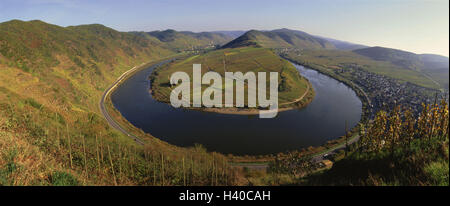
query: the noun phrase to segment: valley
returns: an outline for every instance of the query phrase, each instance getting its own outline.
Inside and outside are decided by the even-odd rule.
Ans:
[[[370,47],[317,37],[301,31],[282,29],[266,31],[251,30],[246,32],[180,32],[173,30],[146,32],[120,32],[99,24],[62,27],[37,20],[29,21],[12,20],[0,24],[0,185],[255,185],[339,185],[347,183],[366,185],[400,184],[405,185],[440,185],[448,172],[448,58],[429,54],[418,54],[381,47]],[[176,109],[167,104],[170,91],[169,77],[175,70],[192,74],[192,64],[202,64],[202,72],[215,71],[223,77],[225,72],[266,72],[275,71],[281,73],[278,80],[280,113],[278,117],[264,122],[253,117],[257,109],[243,109],[201,108],[197,110]],[[236,164],[264,163],[266,170],[253,170]],[[407,179],[400,175],[410,171],[418,178]],[[398,170],[383,170],[373,165],[388,165]],[[328,158],[335,164],[331,169],[321,161]],[[357,176],[347,176],[348,169],[354,166]],[[333,174],[343,178],[338,181],[332,181]],[[319,156],[320,162],[312,161]],[[412,153],[413,159],[406,157]]]

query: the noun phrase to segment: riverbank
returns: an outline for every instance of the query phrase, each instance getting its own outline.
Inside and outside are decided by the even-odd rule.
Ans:
[[[143,139],[147,139],[147,137],[151,137],[153,139],[157,139],[159,143],[164,142],[165,146],[170,145],[175,152],[179,146],[176,146],[166,142],[166,141],[155,138],[142,130],[137,128],[124,118],[116,108],[110,102],[108,107],[114,110],[114,117],[117,121],[133,134],[138,137],[143,136]],[[234,162],[236,163],[240,162],[241,163],[260,162],[264,162],[265,165],[268,162],[273,161],[275,155],[227,155],[230,163]],[[334,140],[329,141],[321,146],[313,147],[309,147],[301,150],[306,155],[320,154],[325,151],[328,151],[338,145],[342,145],[345,141],[342,137]],[[131,73],[127,76],[133,76]],[[122,83],[126,81],[122,81]]]
[[[300,109],[307,106],[313,99],[315,94],[313,88],[308,84],[305,92],[298,98],[292,101],[279,104],[278,112],[288,111],[295,109]],[[220,108],[211,107],[213,108],[202,107],[198,108],[193,107],[185,108],[186,109],[207,112],[223,114],[242,115],[258,115],[262,110],[255,108],[238,108],[234,107],[230,108],[226,107]],[[153,96],[154,94],[152,88],[148,92]],[[166,101],[158,100],[158,101],[170,104],[170,103]],[[151,86],[151,81],[150,84]]]
[[[352,89],[357,95],[363,104],[363,111],[361,115],[361,123],[365,124],[366,123],[370,120],[370,118],[373,114],[372,104],[370,99],[366,93],[359,85],[357,85],[350,80],[347,79],[320,67],[314,64],[309,64],[305,62],[299,61],[295,59],[289,57],[285,55],[281,55],[281,57],[287,60],[302,66],[313,69],[322,74],[330,77],[344,84]]]
[[[120,76],[117,79],[109,88],[105,90],[99,102],[99,109],[110,126],[114,128],[127,136],[135,141],[138,145],[154,144],[167,149],[172,152],[177,150],[177,147],[152,136],[151,134],[145,132],[129,122],[114,106],[111,99],[111,95],[120,85],[131,77],[138,72],[153,65],[160,64],[167,62],[173,61],[174,59],[182,57],[187,54],[182,53],[168,56],[160,59],[147,62],[134,67],[129,70],[125,72]]]
[[[192,77],[192,65],[201,63],[203,68],[203,72],[212,71],[219,73],[222,77],[224,83],[224,77],[226,72],[242,73],[267,71],[274,72],[278,72],[279,76],[278,103],[279,111],[285,111],[303,108],[311,102],[315,94],[310,82],[301,76],[296,68],[289,62],[281,58],[272,51],[267,49],[259,48],[236,48],[232,49],[221,49],[214,51],[177,60],[177,61],[154,70],[149,77],[150,81],[150,90],[152,97],[160,102],[169,103],[172,89],[170,85],[169,78],[174,72],[185,72]],[[254,115],[259,114],[260,109],[256,108],[210,108],[202,107],[200,108],[187,108],[208,112],[212,112],[224,114],[249,115]]]

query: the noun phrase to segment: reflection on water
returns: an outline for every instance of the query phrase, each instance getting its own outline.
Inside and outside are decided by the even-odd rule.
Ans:
[[[169,143],[180,146],[192,146],[196,143],[201,144],[211,151],[236,154],[248,154],[253,155],[275,153],[304,148],[310,146],[317,146],[323,144],[327,141],[345,134],[345,120],[351,128],[359,122],[362,109],[362,104],[352,89],[337,81],[316,71],[294,64],[301,74],[311,82],[316,94],[314,100],[304,109],[280,112],[276,118],[270,119],[261,119],[256,116],[247,116],[209,113],[182,109],[176,109],[167,104],[155,101],[148,92],[149,86],[148,77],[153,69],[153,66],[140,71],[123,83],[112,95],[113,104],[127,120],[137,127]]]

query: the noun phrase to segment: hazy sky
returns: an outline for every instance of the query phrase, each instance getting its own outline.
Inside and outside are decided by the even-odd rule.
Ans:
[[[16,19],[27,20],[39,19],[51,23],[63,26],[84,24],[99,23],[121,31],[145,31],[169,29],[199,31],[227,30],[272,29],[283,28],[298,29],[312,34],[373,46],[382,46],[406,50],[418,53],[434,53],[449,56],[449,0],[312,0],[308,1],[292,0],[274,0],[270,1],[260,0],[223,0],[219,1],[207,0],[148,0],[144,1],[106,0],[0,0],[0,22]]]

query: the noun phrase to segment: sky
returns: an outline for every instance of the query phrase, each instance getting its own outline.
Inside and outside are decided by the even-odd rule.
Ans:
[[[0,0],[0,22],[8,21],[13,19],[28,20],[38,19],[50,23],[62,26],[99,23],[120,31],[147,31],[171,29],[186,31],[249,30],[251,29],[266,30],[285,28],[301,30],[311,34],[372,46],[380,46],[405,50],[417,53],[431,53],[449,56],[449,0],[295,0],[222,0],[218,1],[210,0],[94,0]]]

